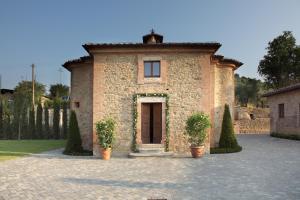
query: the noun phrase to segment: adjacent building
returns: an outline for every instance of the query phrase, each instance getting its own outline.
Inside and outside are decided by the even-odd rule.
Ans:
[[[84,148],[91,150],[97,155],[98,151],[97,137],[95,131],[95,123],[106,117],[113,117],[117,123],[117,137],[114,151],[121,151],[126,152],[135,151],[141,144],[160,144],[167,150],[178,152],[186,152],[189,148],[188,142],[184,135],[186,119],[196,111],[203,111],[210,116],[212,126],[208,131],[209,135],[205,145],[208,153],[210,147],[217,146],[220,136],[224,104],[229,104],[232,114],[234,105],[234,71],[243,64],[236,60],[226,58],[220,55],[215,55],[216,51],[221,47],[220,43],[213,42],[205,43],[165,43],[162,36],[153,32],[143,36],[143,43],[92,43],[84,44],[83,47],[90,55],[68,61],[62,65],[71,72],[71,109],[75,110],[78,120]]]
[[[293,85],[270,92],[262,95],[268,99],[268,104],[270,108],[271,126],[271,132],[290,135],[300,135],[300,83]]]

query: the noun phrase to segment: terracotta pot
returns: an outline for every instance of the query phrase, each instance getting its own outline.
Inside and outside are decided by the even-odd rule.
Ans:
[[[109,160],[111,156],[111,148],[106,148],[108,149],[101,148],[101,153],[103,161],[104,160]]]
[[[199,158],[203,156],[205,152],[205,150],[204,145],[200,146],[196,146],[192,147],[192,146],[190,147],[191,153],[193,158]]]

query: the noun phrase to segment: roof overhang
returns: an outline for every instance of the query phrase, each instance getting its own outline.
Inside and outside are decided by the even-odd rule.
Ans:
[[[243,63],[237,60],[231,58],[227,58],[221,55],[213,55],[211,58],[212,63],[223,66],[226,66],[234,68],[234,70],[238,69],[239,67],[243,65]]]
[[[296,83],[298,84],[291,85],[286,87],[271,91],[272,92],[268,92],[262,95],[262,97],[268,97],[273,96],[275,95],[284,93],[293,91],[298,90],[300,91],[300,83]]]
[[[156,43],[152,44],[134,43],[116,43],[118,44],[110,43],[88,43],[83,45],[83,47],[89,54],[100,53],[117,53],[150,52],[176,52],[180,51],[199,52],[203,52],[214,53],[221,47],[221,43],[216,43],[213,42],[209,43]]]
[[[68,70],[69,71],[71,71],[71,67],[75,65],[87,64],[92,63],[93,57],[91,56],[82,56],[84,57],[79,57],[81,58],[66,61],[62,66]]]

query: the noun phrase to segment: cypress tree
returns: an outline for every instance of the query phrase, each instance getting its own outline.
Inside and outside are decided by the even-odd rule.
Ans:
[[[35,113],[34,106],[32,106],[29,113],[29,132],[28,130],[29,138],[27,139],[36,139],[35,123]]]
[[[0,139],[4,138],[3,137],[3,104],[1,99],[0,101]]]
[[[225,104],[225,108],[223,117],[222,126],[221,137],[220,135],[219,146],[221,148],[238,148],[239,146],[236,139],[234,132],[231,116],[228,104]]]
[[[41,103],[39,102],[37,107],[37,111],[36,126],[36,132],[37,138],[42,139],[43,137],[43,132],[42,125],[43,127],[42,119],[43,109]]]
[[[59,125],[60,117],[60,106],[58,101],[56,100],[55,99],[53,106],[53,131],[54,139],[59,139],[60,137],[60,129]]]
[[[4,139],[12,139],[12,133],[11,116],[9,115],[8,114],[5,121],[4,135]]]
[[[63,134],[62,132],[63,139],[66,139],[67,138],[68,124],[67,108],[68,103],[67,102],[63,102],[63,117],[62,115],[63,119]]]
[[[66,147],[64,153],[67,154],[74,154],[79,153],[83,151],[81,138],[77,120],[75,111],[71,111],[71,113],[69,123],[69,128],[68,132],[67,141]]]
[[[28,121],[28,109],[26,108],[24,108],[21,115],[22,120],[21,123],[21,138],[23,139],[27,139],[29,138]]]
[[[45,139],[49,139],[52,138],[49,124],[49,112],[48,105],[45,105],[44,110],[44,118],[45,122],[44,129],[44,137]]]

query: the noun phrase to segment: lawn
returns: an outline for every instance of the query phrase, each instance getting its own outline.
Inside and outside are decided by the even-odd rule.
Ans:
[[[0,140],[0,161],[17,158],[18,157],[27,155],[31,153],[38,153],[64,147],[66,141],[64,140]]]

